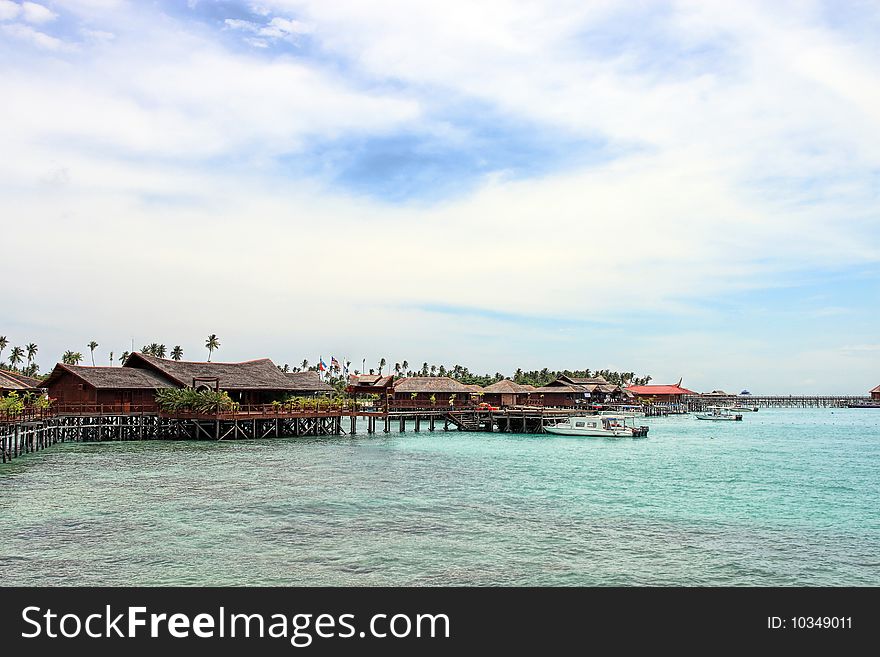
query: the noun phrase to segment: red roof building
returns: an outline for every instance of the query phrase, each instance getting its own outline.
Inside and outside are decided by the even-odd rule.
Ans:
[[[873,400],[880,400],[880,385],[879,385],[870,391],[870,395]]]
[[[677,384],[671,385],[641,385],[627,387],[626,390],[631,393],[638,399],[652,399],[657,402],[664,402],[677,403],[681,402],[681,398],[686,395],[696,395],[697,393],[681,386],[682,379]]]

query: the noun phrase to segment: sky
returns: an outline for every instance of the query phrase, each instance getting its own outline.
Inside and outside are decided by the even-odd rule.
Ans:
[[[689,389],[795,394],[863,394],[880,381],[880,5],[873,2],[552,1],[284,0],[46,0],[40,3],[0,0],[0,282],[0,331],[14,346],[37,342],[41,369],[47,372],[68,348],[88,354],[87,341],[97,340],[96,361],[149,342],[182,345],[188,359],[203,359],[205,336],[216,332],[222,344],[214,359],[234,361],[266,356],[291,365],[333,356],[375,368],[378,360],[459,364],[478,372],[511,374],[516,368],[609,369],[649,374],[660,384],[682,380]]]

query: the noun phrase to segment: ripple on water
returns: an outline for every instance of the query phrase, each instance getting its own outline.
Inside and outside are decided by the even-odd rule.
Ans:
[[[880,585],[880,511],[880,415],[856,410],[763,410],[733,427],[707,426],[688,417],[650,419],[651,437],[642,441],[583,440],[562,437],[430,432],[332,438],[210,443],[62,444],[0,467],[0,559],[11,566],[4,572],[6,584],[153,585],[640,585]]]

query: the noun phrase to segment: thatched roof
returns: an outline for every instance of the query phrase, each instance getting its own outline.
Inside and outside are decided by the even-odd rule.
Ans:
[[[42,380],[25,376],[17,372],[13,372],[8,370],[0,369],[0,390],[17,391],[22,391],[35,390],[44,386]]]
[[[90,386],[97,389],[120,389],[124,390],[139,389],[153,389],[175,387],[174,383],[165,377],[150,370],[124,367],[99,367],[70,365],[58,363],[52,372],[42,383],[43,387],[47,387],[65,375],[70,374],[78,378]]]
[[[384,388],[393,385],[394,381],[393,375],[378,375],[363,374],[359,375],[352,375],[349,379],[349,386],[378,387]]]
[[[472,390],[467,386],[449,377],[411,377],[397,380],[394,385],[394,389],[395,393],[440,393],[471,394]]]
[[[485,391],[485,389],[479,385],[477,384],[465,384],[471,391],[473,393],[481,393]]]
[[[607,385],[608,381],[603,377],[600,376],[596,377],[571,377],[564,375],[560,375],[557,380],[565,380],[578,385]]]
[[[192,386],[194,378],[218,378],[221,390],[243,390],[286,391],[295,392],[300,389],[297,384],[286,375],[268,358],[236,363],[175,361],[146,355],[139,352],[131,353],[123,368],[128,369],[149,369],[170,379],[180,386]]]
[[[489,394],[521,394],[529,392],[525,387],[516,383],[509,379],[502,379],[502,380],[483,388],[483,392]]]
[[[42,379],[26,376],[18,372],[14,372],[9,370],[0,369],[0,377],[8,381],[18,383],[25,390],[41,388],[43,383]],[[0,388],[4,387],[2,384]]]
[[[558,394],[568,394],[582,396],[585,394],[590,394],[595,386],[589,387],[570,385],[546,385],[548,386],[538,387],[531,391],[532,393],[543,394],[547,393]]]
[[[309,392],[333,392],[334,388],[321,380],[317,371],[304,371],[302,372],[286,373],[285,376],[296,386],[298,391]]]

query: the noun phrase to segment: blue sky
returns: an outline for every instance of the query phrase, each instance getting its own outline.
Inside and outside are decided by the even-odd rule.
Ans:
[[[202,357],[203,334],[218,333],[227,360],[263,356],[290,363],[318,357],[465,364],[473,370],[511,373],[516,367],[609,368],[638,371],[700,389],[726,388],[770,392],[862,392],[880,382],[880,293],[880,41],[880,9],[871,3],[783,2],[490,2],[483,3],[287,0],[233,1],[0,0],[0,72],[6,101],[0,107],[0,223],[7,246],[0,273],[12,285],[0,314],[0,332],[16,344],[38,342],[44,371],[66,350],[97,339],[101,357],[152,341],[183,345],[189,357]]]

